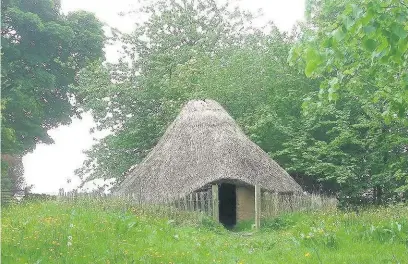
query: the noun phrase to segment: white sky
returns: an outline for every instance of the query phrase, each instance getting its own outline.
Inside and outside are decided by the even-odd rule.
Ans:
[[[79,168],[86,157],[83,151],[90,148],[96,141],[92,138],[96,135],[90,135],[90,130],[94,125],[92,118],[89,114],[85,114],[81,120],[75,118],[71,124],[67,126],[61,126],[55,129],[50,130],[49,134],[54,140],[56,144],[50,145],[39,144],[33,152],[26,155],[23,159],[26,182],[34,185],[33,192],[38,193],[57,194],[60,187],[69,190],[76,187],[80,184],[80,179],[74,175],[75,169]],[[130,32],[133,28],[133,24],[132,19],[119,16],[118,13],[122,11],[128,11],[137,6],[138,1],[132,0],[62,0],[62,9],[64,13],[77,10],[84,10],[92,12],[102,21],[123,31]],[[239,5],[243,8],[254,12],[261,8],[265,16],[265,20],[272,20],[280,30],[289,31],[296,22],[303,19],[304,15],[304,0],[240,0]],[[107,60],[114,61],[116,57],[115,47],[105,48]],[[70,179],[70,183],[66,182]]]

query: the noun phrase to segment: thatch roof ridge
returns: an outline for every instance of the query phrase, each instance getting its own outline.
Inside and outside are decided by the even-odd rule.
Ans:
[[[301,187],[274,161],[258,146],[247,137],[221,105],[211,99],[205,100],[194,100],[187,103],[183,108],[178,116],[168,128],[158,143],[141,163],[129,173],[128,178],[118,187],[118,193],[135,193],[145,200],[157,200],[166,197],[172,198],[187,194],[215,181],[226,180],[237,181],[252,185],[259,184],[265,189],[278,192],[294,192],[301,191]]]

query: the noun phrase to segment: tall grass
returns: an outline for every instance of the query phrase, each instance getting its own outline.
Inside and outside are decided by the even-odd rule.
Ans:
[[[188,212],[180,212],[172,217],[157,214],[156,208],[141,208],[124,206],[121,201],[104,201],[78,200],[73,202],[48,201],[42,202],[31,202],[10,206],[2,210],[2,263],[408,263],[408,208],[402,205],[385,208],[375,208],[364,210],[358,213],[341,211],[305,212],[289,213],[273,218],[264,220],[260,232],[253,232],[248,225],[238,232],[229,232],[203,214],[201,218]]]

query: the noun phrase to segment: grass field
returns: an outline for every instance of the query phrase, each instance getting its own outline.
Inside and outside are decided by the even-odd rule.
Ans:
[[[198,221],[186,214],[173,219],[166,219],[140,211],[136,208],[121,209],[120,204],[114,206],[105,202],[91,202],[61,203],[54,201],[32,202],[3,208],[1,219],[1,263],[371,263],[408,263],[408,208],[404,206],[370,209],[358,213],[341,211],[306,213],[293,213],[263,222],[263,228],[257,232],[250,230],[250,223],[242,223],[236,230],[228,231],[204,217]]]

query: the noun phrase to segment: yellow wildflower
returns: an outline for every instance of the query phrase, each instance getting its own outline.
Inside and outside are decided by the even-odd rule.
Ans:
[[[310,257],[311,255],[308,251],[305,255],[305,257]]]

